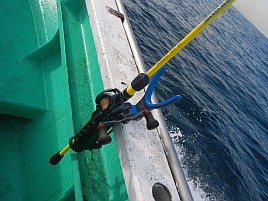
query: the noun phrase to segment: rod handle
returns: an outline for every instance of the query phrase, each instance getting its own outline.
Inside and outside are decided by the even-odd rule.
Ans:
[[[150,111],[146,111],[144,115],[147,123],[147,128],[148,130],[152,130],[158,127],[159,126],[159,122],[155,119]]]
[[[136,92],[137,91],[139,91],[146,87],[149,83],[150,81],[149,76],[145,73],[141,73],[137,75],[131,83],[132,84],[123,91],[123,95],[125,98],[125,100],[127,100],[131,98]]]
[[[52,165],[57,165],[61,160],[64,156],[65,155],[60,155],[60,152],[58,152],[52,156],[49,160],[49,163]]]

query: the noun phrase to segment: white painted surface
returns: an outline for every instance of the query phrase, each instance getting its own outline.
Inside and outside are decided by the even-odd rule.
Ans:
[[[168,187],[172,195],[174,201],[180,200],[179,196],[172,177],[166,158],[159,136],[156,130],[152,131],[147,131],[145,120],[137,121],[123,125],[116,126],[114,130],[116,141],[124,177],[130,201],[147,201],[154,200],[152,196],[152,187],[156,182],[160,182]],[[107,0],[87,0],[87,6],[96,47],[100,69],[105,88],[118,88],[122,90],[126,87],[120,83],[124,82],[129,85],[133,78],[137,76],[138,72],[120,19],[112,15],[106,11],[106,6],[116,9],[115,1]],[[131,100],[136,101],[142,97],[142,92],[138,92]]]
[[[268,1],[266,0],[237,0],[234,4],[234,5],[238,11],[242,14],[258,29],[262,32],[262,34],[268,38],[268,11],[267,13],[268,5]]]

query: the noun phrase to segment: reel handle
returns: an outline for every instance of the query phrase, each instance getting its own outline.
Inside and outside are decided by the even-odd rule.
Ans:
[[[144,115],[147,123],[147,129],[150,130],[156,129],[159,125],[159,123],[153,116],[151,112],[152,111],[147,110],[149,111],[146,111]]]
[[[98,128],[97,126],[98,137],[98,141],[97,139],[98,144],[105,145],[105,144],[109,144],[112,140],[108,133],[107,133],[105,124],[99,124]]]

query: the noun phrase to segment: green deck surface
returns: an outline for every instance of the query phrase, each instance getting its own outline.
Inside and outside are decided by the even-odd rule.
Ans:
[[[23,1],[19,0],[15,1],[4,0],[1,4],[0,11],[1,40],[0,51],[0,67],[1,71],[0,78],[0,158],[1,162],[0,171],[0,201],[49,201],[60,200],[64,201],[81,200],[89,201],[108,200],[121,201],[128,199],[114,138],[112,143],[99,150],[91,152],[87,151],[77,154],[71,151],[67,153],[57,166],[51,166],[48,162],[49,157],[67,145],[68,139],[82,127],[89,119],[92,112],[95,108],[94,97],[103,90],[103,87],[98,65],[97,57],[84,0],[74,0],[58,1],[53,0],[41,1],[35,0]]]

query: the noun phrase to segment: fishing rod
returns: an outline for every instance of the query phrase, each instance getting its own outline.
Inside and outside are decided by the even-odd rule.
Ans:
[[[131,83],[137,90],[141,90],[148,85],[148,87],[143,97],[136,105],[126,102],[127,100],[119,89],[106,89],[97,96],[95,101],[97,106],[96,110],[92,113],[91,118],[87,124],[74,136],[69,139],[69,144],[63,149],[52,156],[49,160],[50,164],[54,165],[58,164],[63,157],[65,153],[71,149],[76,152],[81,152],[85,150],[89,150],[98,149],[111,142],[111,138],[109,135],[112,130],[112,125],[119,123],[123,123],[125,124],[133,120],[139,120],[144,117],[145,117],[147,124],[147,129],[150,130],[157,128],[159,125],[158,121],[154,119],[151,113],[152,110],[164,107],[177,101],[183,98],[179,95],[176,95],[171,98],[160,103],[152,103],[152,94],[161,76],[167,68],[169,66],[165,65],[157,71],[150,81],[146,74],[139,74]],[[148,79],[143,78],[146,75]]]
[[[151,110],[161,108],[180,100],[183,97],[177,95],[161,103],[153,104],[151,98],[154,89],[160,77],[167,68],[166,63],[172,58],[212,22],[228,8],[236,0],[226,0],[221,4],[198,25],[185,37],[164,56],[153,66],[145,73],[140,73],[131,83],[131,85],[124,89],[122,92],[118,89],[109,89],[105,90],[98,95],[95,100],[97,109],[93,112],[89,121],[77,134],[69,139],[69,144],[63,149],[52,156],[49,160],[50,164],[57,165],[67,152],[71,149],[74,151],[79,152],[86,150],[100,149],[102,146],[111,142],[111,137],[109,136],[112,126],[117,123],[127,123],[132,120],[139,120],[144,117],[145,117],[147,124],[147,129],[150,130],[157,128],[159,124],[157,120],[156,121],[151,113]],[[128,101],[136,92],[144,89],[148,84],[148,87],[142,99],[135,105],[130,104]],[[102,101],[107,102],[107,106],[103,107]]]

